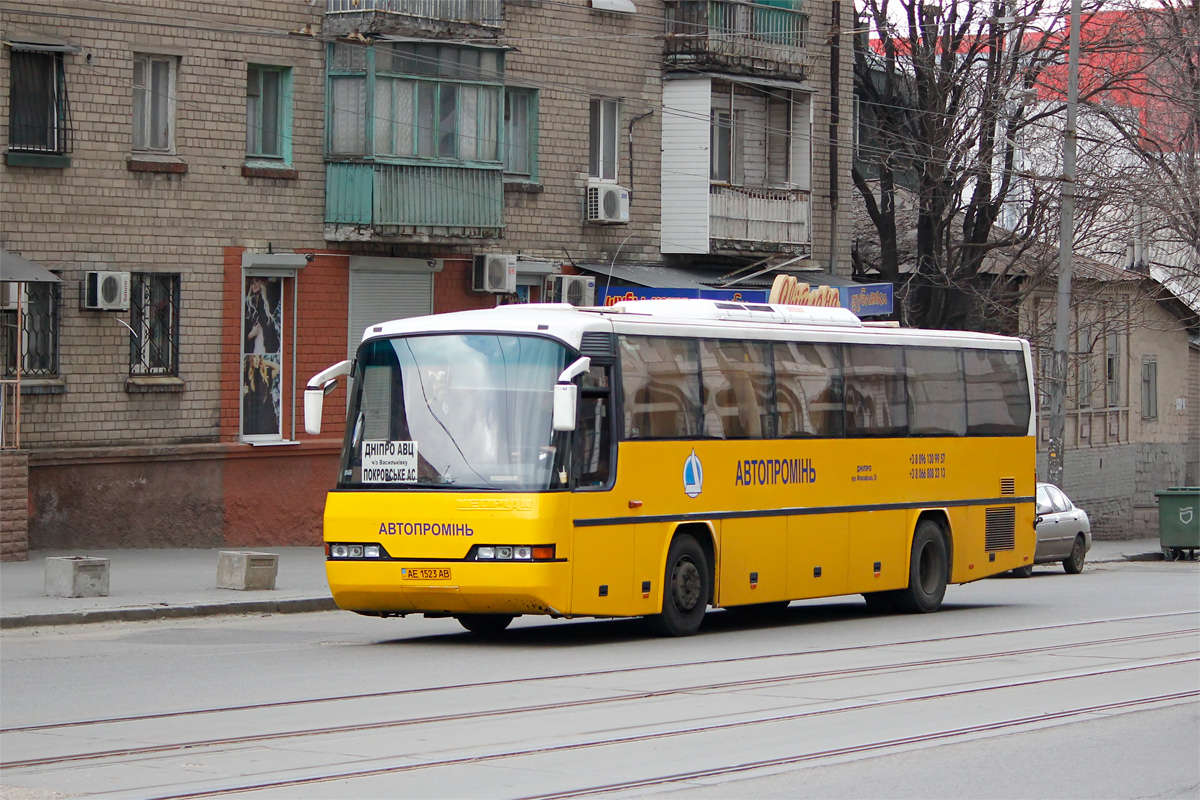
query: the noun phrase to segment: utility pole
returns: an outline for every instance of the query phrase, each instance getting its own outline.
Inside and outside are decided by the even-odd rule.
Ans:
[[[1068,65],[1068,90],[1063,147],[1063,178],[1061,182],[1061,194],[1060,243],[1053,358],[1050,394],[1048,481],[1061,487],[1064,474],[1063,464],[1065,437],[1065,395],[1068,373],[1068,349],[1069,339],[1076,177],[1077,116],[1081,0],[1072,0],[1070,22]]]

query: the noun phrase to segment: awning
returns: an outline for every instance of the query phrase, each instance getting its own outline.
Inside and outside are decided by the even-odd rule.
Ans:
[[[24,282],[28,283],[53,282],[60,282],[60,279],[48,270],[18,255],[12,253],[0,248],[0,282]]]
[[[598,276],[598,286],[608,277],[642,286],[669,289],[693,289],[712,288],[712,282],[719,278],[722,272],[708,271],[702,272],[659,265],[613,265],[601,263],[580,263],[579,267]]]
[[[3,37],[3,44],[14,50],[20,51],[78,53],[83,49],[60,37],[26,29],[10,26]]]

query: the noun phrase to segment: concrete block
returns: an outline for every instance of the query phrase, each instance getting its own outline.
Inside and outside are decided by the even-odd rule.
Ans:
[[[110,579],[110,559],[82,556],[48,557],[45,562],[44,595],[49,596],[72,597],[103,597],[109,595]]]
[[[218,558],[217,575],[217,588],[241,590],[274,590],[278,572],[278,554],[238,551],[221,551]]]

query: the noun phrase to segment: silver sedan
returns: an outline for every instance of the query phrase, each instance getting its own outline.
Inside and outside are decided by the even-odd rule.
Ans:
[[[1078,574],[1082,571],[1086,555],[1091,547],[1090,521],[1086,512],[1079,508],[1056,486],[1046,483],[1038,483],[1036,489],[1036,521],[1037,545],[1033,564],[1013,570],[1013,574],[1019,577],[1030,577],[1034,564],[1060,562],[1067,574]]]

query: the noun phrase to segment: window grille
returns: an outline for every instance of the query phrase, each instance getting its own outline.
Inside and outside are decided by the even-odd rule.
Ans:
[[[178,376],[180,276],[176,274],[160,274],[134,273],[132,277],[131,306],[131,329],[130,374],[145,376]]]
[[[58,375],[59,361],[59,331],[60,283],[25,283],[25,291],[19,302],[24,306],[21,321],[23,336],[19,335],[17,308],[4,308],[0,314],[1,338],[5,360],[4,365],[4,376],[8,378],[16,375],[18,347],[21,351],[21,371],[23,377],[52,377]]]
[[[35,152],[63,155],[70,153],[71,129],[62,53],[54,53],[14,50],[10,54],[11,79],[9,127],[9,149],[14,151]]]

